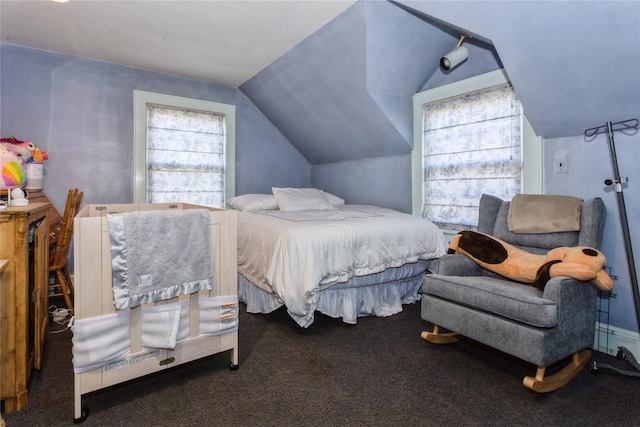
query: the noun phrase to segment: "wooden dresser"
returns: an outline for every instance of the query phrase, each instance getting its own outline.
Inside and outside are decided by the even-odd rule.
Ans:
[[[0,259],[0,288],[1,290],[4,279],[4,272],[9,263],[9,261],[8,260]],[[4,419],[3,420],[2,416],[0,412],[0,427],[2,427],[6,426]],[[0,380],[2,377],[2,364],[0,364]],[[0,339],[0,356],[2,353],[2,342]],[[0,305],[1,303],[1,292],[0,294]]]
[[[27,190],[30,203],[50,203],[50,210],[48,214],[49,229],[50,235],[50,245],[54,244],[57,238],[57,233],[59,230],[61,224],[62,216],[45,193],[41,190]],[[7,190],[0,190],[0,198],[7,199]]]
[[[48,215],[51,203],[31,203],[23,207],[10,207],[0,211],[0,259],[9,260],[3,271],[0,292],[0,339],[2,343],[2,350],[0,354],[0,396],[4,403],[4,411],[8,413],[21,409],[28,403],[27,384],[33,368],[40,369],[44,344],[48,331],[48,282],[49,226]]]

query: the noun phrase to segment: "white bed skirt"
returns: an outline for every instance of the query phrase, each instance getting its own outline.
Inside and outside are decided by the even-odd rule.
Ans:
[[[417,302],[420,298],[419,292],[424,274],[428,265],[427,261],[422,261],[411,266],[392,269],[374,275],[355,277],[348,282],[322,289],[319,294],[317,310],[326,315],[336,318],[342,318],[345,323],[356,324],[358,317],[372,316],[383,317],[396,314],[402,311],[402,305]],[[263,290],[239,274],[238,279],[238,299],[247,305],[247,312],[266,314],[274,311],[284,305],[277,295]],[[380,281],[380,277],[385,277],[387,281]],[[407,271],[411,272],[408,278]]]

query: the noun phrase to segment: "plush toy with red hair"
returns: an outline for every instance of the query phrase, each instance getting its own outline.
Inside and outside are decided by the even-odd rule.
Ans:
[[[549,250],[546,255],[538,255],[529,253],[492,236],[483,233],[472,231],[462,231],[452,238],[448,252],[466,255],[483,268],[507,278],[520,282],[533,284],[536,288],[543,290],[546,283],[550,278],[561,276],[571,277],[577,280],[590,282],[600,289],[609,291],[613,288],[613,282],[609,275],[603,269],[606,262],[605,256],[599,251],[590,247],[560,247]]]
[[[23,163],[33,163],[40,164],[49,158],[46,151],[40,150],[37,145],[30,141],[22,141],[12,136],[12,137],[0,139],[0,143],[10,149],[14,154],[18,156]]]

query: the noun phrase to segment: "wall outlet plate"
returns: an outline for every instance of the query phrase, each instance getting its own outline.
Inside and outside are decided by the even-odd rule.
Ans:
[[[554,163],[554,173],[558,174],[563,173],[568,173],[568,171],[567,158],[563,156],[559,156],[555,158]]]

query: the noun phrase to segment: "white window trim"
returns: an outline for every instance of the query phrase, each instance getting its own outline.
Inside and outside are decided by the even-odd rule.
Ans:
[[[506,72],[501,69],[451,84],[414,94],[413,103],[414,145],[412,152],[412,214],[418,216],[422,216],[424,190],[422,165],[422,137],[423,105],[432,102],[442,100],[475,91],[510,82]],[[522,155],[523,167],[522,183],[523,193],[532,194],[542,194],[542,139],[536,135],[523,113],[523,146]]]
[[[134,90],[134,136],[133,159],[134,176],[133,191],[133,203],[146,203],[147,197],[147,160],[146,156],[147,104],[157,104],[211,112],[225,115],[225,202],[235,196],[235,106],[233,105],[149,92]]]

